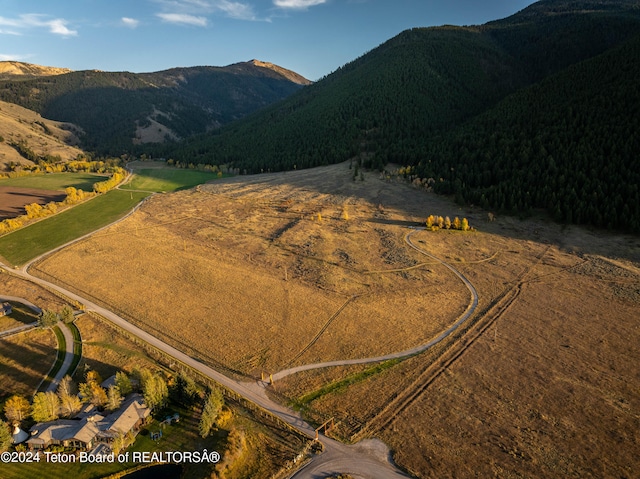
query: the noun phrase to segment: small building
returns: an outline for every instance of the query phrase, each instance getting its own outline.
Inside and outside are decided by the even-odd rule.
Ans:
[[[19,444],[27,440],[29,437],[28,433],[27,433],[21,429],[18,425],[15,425],[14,431],[12,437],[12,443],[15,444]]]
[[[0,306],[0,317],[12,314],[12,308],[11,304],[7,302],[3,302]]]

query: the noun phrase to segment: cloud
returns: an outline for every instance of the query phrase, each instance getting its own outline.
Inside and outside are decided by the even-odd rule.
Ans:
[[[66,21],[61,19],[56,19],[51,21],[44,23],[50,27],[50,32],[56,34],[64,36],[76,36],[78,31],[70,30],[66,25]]]
[[[254,21],[259,19],[254,10],[254,8],[251,4],[230,0],[155,0],[155,3],[161,6],[162,13],[157,16],[166,15],[187,15],[201,18],[206,15],[215,14],[221,14],[228,17],[236,19]]]
[[[274,5],[281,8],[300,9],[305,9],[309,7],[318,5],[326,3],[327,0],[273,0]]]
[[[157,16],[167,23],[171,23],[204,27],[207,25],[207,20],[205,17],[182,13],[158,13]]]
[[[139,25],[139,20],[127,17],[122,17],[121,20],[121,24],[127,27],[134,29]]]
[[[1,33],[18,35],[22,33],[19,31],[33,28],[47,28],[51,33],[65,37],[76,36],[78,31],[67,28],[68,21],[64,19],[47,19],[47,15],[37,14],[23,14],[16,18],[10,18],[0,17],[0,26],[4,26],[13,27],[11,31],[0,30]]]
[[[232,18],[244,20],[255,20],[256,16],[251,5],[241,3],[237,2],[233,2],[226,0],[220,0],[214,4],[215,8],[223,12]]]

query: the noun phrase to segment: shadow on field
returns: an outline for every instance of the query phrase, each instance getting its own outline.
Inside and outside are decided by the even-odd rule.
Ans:
[[[377,171],[364,171],[364,181],[354,181],[348,162],[333,165],[302,170],[225,178],[217,181],[216,185],[241,184],[245,191],[254,190],[278,192],[281,186],[288,185],[292,189],[274,198],[274,202],[295,199],[295,194],[300,192],[307,202],[307,197],[314,194],[319,199],[326,195],[332,197],[332,204],[342,204],[362,200],[378,206],[380,214],[364,221],[385,225],[408,227],[422,226],[430,214],[443,216],[467,218],[470,225],[478,231],[508,238],[533,241],[537,243],[557,245],[563,251],[581,255],[587,254],[621,258],[640,263],[640,237],[613,231],[601,230],[587,226],[565,225],[556,223],[543,211],[534,211],[530,218],[522,219],[506,215],[491,216],[496,219],[489,221],[487,211],[475,206],[459,206],[450,198],[421,190],[401,181],[388,182],[381,179]]]
[[[6,386],[15,382],[23,382],[26,377],[30,377],[29,381],[33,381],[34,389],[56,360],[57,352],[56,348],[49,348],[39,344],[20,345],[14,344],[7,340],[0,341],[0,356],[11,358],[15,361],[23,365],[24,370],[19,369],[2,361],[0,365],[0,375],[3,379],[0,383],[0,396],[9,395],[16,393],[12,390],[8,390]],[[43,364],[42,370],[38,371],[33,368],[34,364]],[[46,362],[50,359],[50,363]]]
[[[412,228],[424,226],[424,222],[411,221],[401,220],[397,220],[378,218],[370,218],[365,220],[366,222],[387,225],[397,226],[409,228]]]

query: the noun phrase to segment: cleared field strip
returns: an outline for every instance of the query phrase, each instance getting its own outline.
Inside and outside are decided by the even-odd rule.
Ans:
[[[34,258],[115,221],[126,213],[148,195],[148,193],[113,190],[109,192],[61,213],[6,235],[0,238],[0,255],[13,265],[21,265]]]
[[[6,187],[51,190],[61,191],[70,186],[87,191],[92,191],[95,183],[103,180],[109,176],[90,173],[56,173],[54,174],[32,174],[25,176],[13,178],[0,179],[0,186]]]
[[[195,186],[218,178],[217,174],[203,171],[156,167],[157,168],[143,168],[135,167],[131,169],[133,175],[131,179],[126,185],[122,185],[121,189],[125,190],[157,192],[168,192],[177,191],[190,188]]]

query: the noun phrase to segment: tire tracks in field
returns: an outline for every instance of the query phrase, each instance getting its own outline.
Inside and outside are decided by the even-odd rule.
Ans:
[[[454,267],[437,257],[421,249],[412,242],[411,238],[416,232],[425,230],[422,228],[414,228],[404,236],[405,241],[409,246],[417,251],[449,269],[452,273],[460,279],[470,292],[470,300],[468,305],[463,314],[450,326],[436,337],[428,342],[410,349],[382,356],[365,358],[333,361],[303,365],[289,368],[278,372],[272,375],[274,380],[282,379],[287,376],[298,372],[337,366],[342,366],[366,364],[384,361],[394,359],[404,359],[424,352],[446,339],[473,315],[478,305],[478,295],[476,289],[468,279]]]
[[[525,279],[534,267],[538,265],[551,247],[547,246],[538,257],[536,261],[520,274],[511,288],[505,291],[481,312],[473,322],[446,346],[437,359],[437,357],[413,380],[411,384],[392,399],[350,439],[356,441],[366,436],[373,435],[391,426],[401,413],[411,406],[429,387],[440,376],[467,351],[511,306],[519,296],[524,285],[530,281],[534,281],[538,278]]]
[[[287,365],[289,367],[315,344],[325,331],[341,313],[351,302],[360,295],[353,295],[347,299],[333,315],[327,320],[323,326],[319,331],[312,339],[295,357],[291,359]]]

